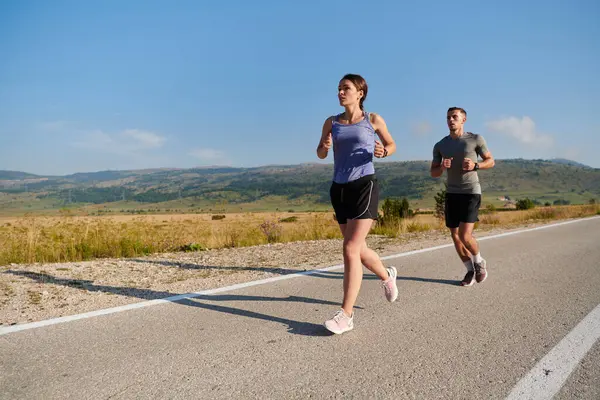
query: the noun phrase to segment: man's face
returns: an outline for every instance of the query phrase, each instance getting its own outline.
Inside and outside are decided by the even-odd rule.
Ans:
[[[466,120],[466,118],[461,111],[457,110],[454,110],[447,113],[447,123],[450,130],[453,131],[460,129],[464,124]]]

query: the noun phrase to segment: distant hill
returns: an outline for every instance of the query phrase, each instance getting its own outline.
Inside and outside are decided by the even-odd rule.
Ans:
[[[568,165],[580,167],[585,168],[591,168],[591,167],[581,163],[574,161],[566,159],[559,158],[556,158],[549,160],[551,162]]]
[[[60,207],[66,204],[98,204],[128,201],[149,204],[185,199],[192,199],[197,202],[225,202],[229,204],[247,204],[275,196],[283,202],[307,198],[316,203],[327,204],[329,200],[329,190],[332,174],[332,164],[311,164],[267,166],[252,168],[235,168],[223,167],[126,171],[105,171],[58,176],[42,177],[17,171],[0,171],[0,193],[15,195],[27,193],[28,198],[16,197],[12,201],[20,201],[25,208],[29,201],[46,201],[49,207]],[[496,161],[496,168],[479,172],[484,192],[490,196],[507,196],[511,198],[526,196],[538,198],[542,201],[568,197],[575,202],[600,197],[600,170],[566,160],[533,160],[512,159]],[[429,161],[375,163],[381,190],[381,197],[406,197],[410,200],[430,199],[443,185],[444,180],[429,177]]]
[[[0,170],[0,181],[3,180],[16,180],[31,179],[40,178],[40,176],[33,174],[23,172],[15,171]]]

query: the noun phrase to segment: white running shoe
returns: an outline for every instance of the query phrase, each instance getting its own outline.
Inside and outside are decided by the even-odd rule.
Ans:
[[[390,302],[394,302],[397,298],[398,294],[397,281],[397,271],[395,267],[390,267],[385,269],[388,271],[389,277],[388,279],[382,282],[382,286],[383,286],[386,298]]]
[[[332,319],[326,321],[324,325],[327,329],[335,334],[341,334],[345,332],[349,331],[353,329],[353,318],[354,314],[350,317],[348,317],[341,308],[334,316]]]

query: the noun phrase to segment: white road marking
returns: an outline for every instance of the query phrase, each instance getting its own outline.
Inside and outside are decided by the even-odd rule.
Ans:
[[[146,301],[74,315],[55,318],[29,323],[15,325],[4,327],[0,327],[0,336],[20,331],[68,322],[110,314],[172,302],[184,299],[191,299],[200,296],[241,289],[283,280],[335,270],[343,268],[343,263],[329,267],[320,269],[306,271],[275,277],[228,286],[219,288],[172,296],[160,299]],[[504,233],[476,239],[479,241],[498,238],[506,236],[550,228],[595,219],[600,217],[591,217],[573,220],[527,229]],[[405,252],[380,258],[383,260],[404,257],[416,254],[433,251],[449,247],[454,247],[452,243],[443,245]]]
[[[600,305],[598,305],[566,336],[547,354],[536,364],[532,370],[517,383],[506,399],[511,400],[535,400],[550,399],[557,394],[575,368],[594,344],[600,337]]]

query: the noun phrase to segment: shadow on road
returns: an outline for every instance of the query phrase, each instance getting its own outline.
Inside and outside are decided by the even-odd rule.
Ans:
[[[454,286],[460,286],[460,281],[458,280],[439,279],[433,278],[412,277],[406,276],[397,276],[397,281],[413,281],[427,283],[431,283],[444,284]],[[319,277],[343,279],[343,272],[327,271],[321,271],[314,274],[308,275]],[[369,272],[363,275],[363,280],[380,280],[377,276]]]
[[[133,261],[152,264],[159,264],[165,266],[185,269],[204,270],[252,271],[257,271],[285,275],[311,271],[307,270],[290,269],[274,267],[258,267],[236,266],[213,266],[190,263],[185,263],[162,260],[131,259]],[[413,281],[429,283],[447,284],[454,286],[460,286],[460,281],[441,279],[414,277],[406,277],[398,276],[397,280]],[[343,279],[343,272],[327,271],[318,271],[309,273],[307,276],[334,279]],[[366,273],[362,279],[373,280],[378,279],[376,276],[370,273]]]
[[[4,273],[27,277],[38,282],[65,286],[87,291],[117,294],[147,300],[164,299],[170,302],[234,315],[282,323],[288,326],[288,333],[309,336],[328,336],[332,334],[321,325],[299,321],[232,307],[214,304],[212,302],[232,302],[236,301],[251,302],[255,301],[266,302],[290,302],[339,306],[339,302],[335,302],[298,296],[276,297],[241,295],[200,295],[191,293],[184,298],[177,298],[172,300],[168,298],[182,295],[165,291],[155,291],[148,289],[143,289],[93,284],[93,281],[58,278],[45,273],[15,270],[9,270]]]
[[[150,264],[156,264],[168,267],[192,270],[202,270],[225,271],[253,271],[285,275],[309,271],[305,269],[294,269],[275,267],[262,267],[240,266],[215,266],[190,263],[177,262],[164,260],[157,260],[137,259],[128,259],[128,261]],[[310,275],[313,276],[317,276],[327,278],[336,278],[336,276],[331,276],[326,273],[321,271]]]
[[[333,334],[324,328],[323,324],[317,324],[289,319],[260,313],[253,311],[236,308],[203,302],[199,300],[214,301],[213,296],[202,296],[199,298],[192,298],[179,300],[175,301],[176,303],[200,308],[208,310],[267,321],[276,322],[286,325],[288,333],[306,336],[329,336]],[[314,304],[323,304],[340,306],[336,303],[301,297],[291,296],[287,298],[267,298],[248,296],[238,296],[232,295],[227,297],[227,301],[234,300],[242,300],[247,301],[247,299],[238,299],[238,297],[245,298],[250,297],[252,301],[265,299],[268,301],[299,301]]]
[[[254,301],[267,302],[295,302],[336,306],[340,306],[340,302],[336,302],[297,296],[275,297],[240,295],[202,295],[191,293],[183,295],[166,291],[158,291],[147,289],[102,285],[96,285],[90,280],[85,280],[58,278],[46,273],[16,270],[10,270],[3,272],[19,276],[23,276],[39,282],[76,288],[84,291],[110,293],[147,300],[164,299],[174,303],[240,316],[281,323],[288,326],[288,333],[312,336],[327,336],[331,334],[322,325],[299,321],[260,313],[248,310],[221,305],[213,304],[213,302],[233,302],[237,301],[250,302]],[[218,267],[196,266],[196,269],[210,268],[240,270],[255,270],[281,273],[282,274],[297,273],[302,271],[286,269],[270,269],[251,267]],[[444,284],[459,286],[461,282],[453,280],[398,276],[397,280]],[[334,279],[343,279],[343,271],[318,271],[307,275],[307,277]],[[367,272],[362,279],[369,280],[378,280],[377,276]],[[171,263],[175,266],[182,267],[177,263]],[[357,310],[363,308],[356,305]],[[193,268],[188,265],[183,268]]]
[[[456,280],[440,279],[431,278],[411,277],[407,277],[399,276],[398,275],[397,280],[410,281],[414,281],[428,283],[433,283],[444,284],[454,286],[460,286],[460,281]]]

